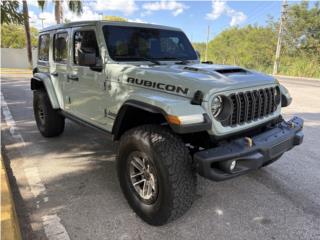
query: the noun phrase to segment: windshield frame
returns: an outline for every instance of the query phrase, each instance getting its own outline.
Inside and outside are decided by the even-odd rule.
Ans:
[[[118,62],[149,62],[143,57],[145,56],[133,56],[123,57],[123,61],[120,57],[114,57],[110,52],[110,48],[108,42],[108,40],[105,33],[105,28],[113,27],[122,28],[133,28],[149,30],[157,30],[162,31],[177,32],[181,34],[182,34],[185,39],[185,43],[189,45],[190,46],[188,46],[194,55],[194,58],[188,57],[182,59],[189,62],[195,62],[199,61],[199,58],[197,53],[192,44],[184,32],[178,29],[171,29],[151,27],[141,26],[133,26],[127,25],[121,26],[123,25],[104,24],[106,25],[102,25],[102,36],[106,45],[109,58],[113,61]],[[181,58],[180,60],[176,59],[182,57],[171,56],[165,56],[167,57],[160,58],[156,58],[148,57],[151,59],[160,62],[181,62]]]

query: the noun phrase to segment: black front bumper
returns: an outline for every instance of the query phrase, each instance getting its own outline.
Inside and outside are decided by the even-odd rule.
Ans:
[[[241,138],[211,149],[200,151],[194,154],[194,160],[199,174],[204,177],[216,181],[221,181],[245,174],[252,170],[258,169],[268,162],[273,161],[278,157],[295,146],[301,144],[304,136],[302,131],[303,125],[303,119],[295,117],[287,122],[283,121],[279,123],[274,127],[249,139],[250,138]],[[233,171],[222,170],[221,165],[229,163],[234,160],[236,161],[236,166]]]

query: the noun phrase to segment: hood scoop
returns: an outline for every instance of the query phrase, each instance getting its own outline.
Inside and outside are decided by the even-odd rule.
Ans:
[[[220,69],[214,70],[217,72],[224,75],[242,74],[249,74],[250,72],[244,69],[240,68],[229,68],[225,69]]]

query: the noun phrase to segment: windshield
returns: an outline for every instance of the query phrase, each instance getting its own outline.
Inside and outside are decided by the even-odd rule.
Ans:
[[[166,30],[147,28],[134,27],[114,26],[104,26],[103,31],[110,57],[116,61],[145,61],[146,59],[161,60],[175,60],[179,59],[188,60],[197,60],[197,55],[189,41],[184,33],[180,31]]]

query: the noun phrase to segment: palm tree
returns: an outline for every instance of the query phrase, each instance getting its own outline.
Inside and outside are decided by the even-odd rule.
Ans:
[[[63,22],[63,6],[62,8],[63,2],[65,0],[56,0],[55,2],[54,0],[55,17],[56,23],[59,24]],[[82,13],[83,9],[81,0],[68,0],[68,6],[69,10],[79,15]],[[43,10],[46,3],[46,0],[39,0],[38,3],[38,4],[42,10]]]
[[[19,2],[17,1],[2,1],[0,2],[1,8],[1,24],[5,23],[6,24],[23,24],[23,16],[21,12],[19,10]]]
[[[1,24],[3,23],[7,23],[7,24],[11,23],[18,24],[23,24],[25,29],[26,37],[26,44],[28,60],[30,67],[32,67],[32,54],[31,41],[30,30],[29,17],[27,1],[23,0],[22,3],[22,12],[23,13],[19,12],[19,5],[20,7],[19,1],[1,1]]]
[[[23,20],[26,36],[26,41],[27,51],[28,61],[31,68],[32,66],[32,54],[31,41],[30,32],[29,17],[27,1],[25,0],[22,1],[23,7],[22,5]]]

